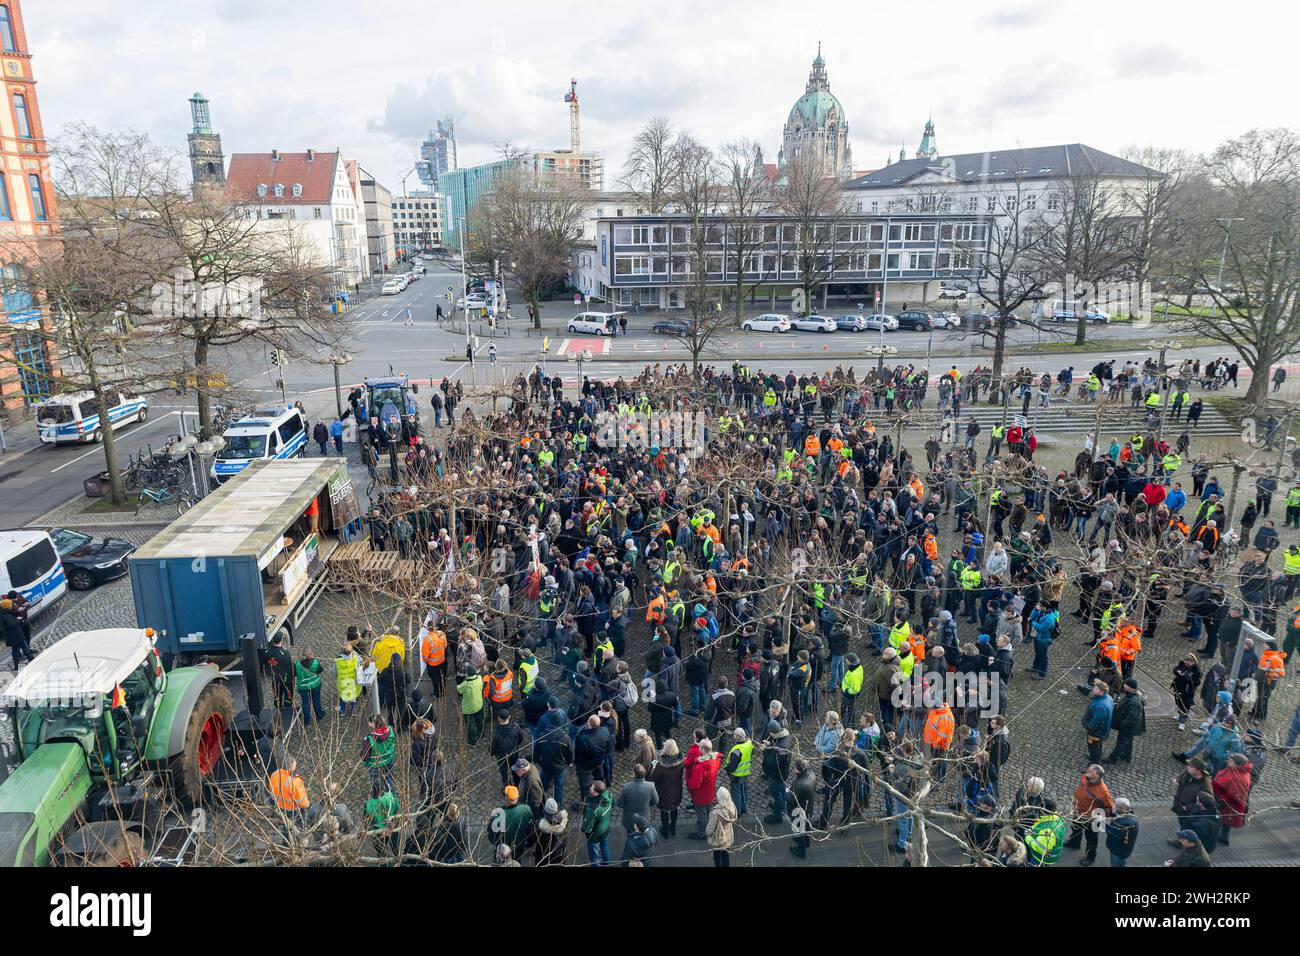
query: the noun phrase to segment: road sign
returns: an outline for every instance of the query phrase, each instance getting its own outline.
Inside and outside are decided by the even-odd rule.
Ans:
[[[1013,424],[1018,427],[1024,429],[1029,427],[1029,421],[1026,417],[1017,415],[1013,417]]]
[[[574,305],[579,307],[582,303],[582,297],[580,293],[574,293]]]

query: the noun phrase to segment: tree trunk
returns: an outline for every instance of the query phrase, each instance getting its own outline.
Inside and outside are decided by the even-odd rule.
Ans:
[[[1251,383],[1243,398],[1244,402],[1248,405],[1259,405],[1266,401],[1269,396],[1271,363],[1262,362],[1257,366],[1250,366],[1252,373]]]
[[[533,314],[532,321],[532,328],[535,330],[541,330],[540,308],[540,304],[538,299],[534,293],[528,297]]]
[[[212,437],[212,419],[211,392],[208,369],[210,345],[206,339],[201,338],[196,341],[194,350],[196,399],[201,437],[205,439]]]
[[[1075,346],[1082,346],[1086,342],[1087,319],[1087,306],[1083,303],[1078,303],[1079,313],[1076,319],[1076,331]]]
[[[998,383],[1001,379],[1005,356],[1006,342],[1006,318],[999,318],[996,323],[992,372],[992,380]]]
[[[89,348],[78,347],[77,351],[89,377],[89,383],[99,409],[99,433],[103,448],[105,466],[109,476],[111,502],[115,505],[123,505],[126,501],[124,482],[119,468],[114,434],[110,422],[110,406],[106,399],[106,389],[99,376],[99,372],[93,354]]]

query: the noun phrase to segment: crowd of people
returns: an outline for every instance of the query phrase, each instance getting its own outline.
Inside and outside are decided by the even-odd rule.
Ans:
[[[621,863],[644,866],[677,851],[678,817],[693,817],[682,836],[703,842],[724,867],[737,843],[753,848],[780,839],[801,859],[831,827],[884,820],[891,850],[911,861],[916,808],[940,808],[960,819],[964,853],[979,865],[1050,866],[1074,847],[1092,864],[1103,840],[1113,866],[1125,865],[1140,837],[1132,800],[1110,794],[1105,765],[1130,762],[1147,725],[1140,662],[1171,603],[1185,606],[1184,640],[1206,640],[1167,674],[1182,729],[1196,725],[1173,807],[1179,821],[1169,865],[1199,866],[1247,820],[1249,791],[1265,764],[1268,701],[1300,639],[1294,596],[1300,581],[1300,547],[1280,549],[1270,510],[1278,479],[1267,473],[1236,529],[1212,463],[1184,430],[1171,445],[1163,434],[1188,400],[1170,401],[1209,370],[1182,366],[1162,382],[1152,361],[1095,367],[1083,383],[1084,401],[1121,401],[1128,390],[1150,413],[1105,445],[1095,429],[1069,468],[1041,464],[1033,427],[1019,423],[960,427],[962,406],[992,391],[997,404],[1068,401],[1073,370],[1039,378],[1025,369],[996,383],[987,369],[937,375],[913,366],[785,376],[746,367],[647,366],[639,375],[570,389],[538,368],[516,379],[508,409],[466,415],[437,448],[414,431],[369,519],[372,545],[427,564],[427,609],[415,647],[354,629],[334,665],[343,720],[369,684],[377,697],[359,755],[372,783],[366,815],[372,830],[442,863],[472,859],[465,794],[489,795],[493,808],[481,822],[498,865],[574,863],[612,863],[610,831],[622,825]],[[1078,663],[1085,666],[1078,779],[1055,781],[1070,794],[1054,800],[1043,778],[1031,776],[1011,794],[1003,785],[1012,746],[1007,689],[1026,680],[1059,681]],[[302,723],[320,722],[319,660],[272,667],[281,708],[301,696]],[[284,779],[270,787],[280,808],[312,820],[326,818]],[[414,806],[399,808],[391,770],[404,753],[420,785]],[[1245,552],[1238,602],[1222,582],[1237,546]],[[487,752],[454,781],[451,752]],[[657,443],[687,412],[702,431]],[[1063,624],[1073,616],[1086,640],[1061,652]],[[1016,650],[1028,643],[1034,656],[1027,678],[1016,674]],[[1286,492],[1287,521],[1300,521],[1300,485]],[[1210,378],[1235,384],[1235,367],[1215,364]],[[1299,709],[1286,745],[1300,734]]]

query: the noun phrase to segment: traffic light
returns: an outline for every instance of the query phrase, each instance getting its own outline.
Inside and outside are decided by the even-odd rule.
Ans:
[[[271,365],[277,367],[281,365],[281,351],[278,349],[273,349],[270,358]]]

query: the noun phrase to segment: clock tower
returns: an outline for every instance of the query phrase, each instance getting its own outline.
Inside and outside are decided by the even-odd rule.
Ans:
[[[193,131],[188,135],[188,142],[194,192],[198,194],[201,190],[210,189],[219,192],[223,190],[226,179],[221,139],[220,135],[215,133],[211,125],[209,102],[201,93],[197,92],[190,98]]]

